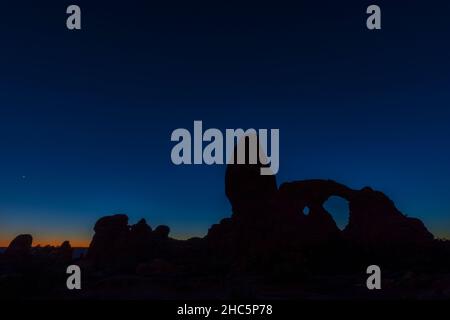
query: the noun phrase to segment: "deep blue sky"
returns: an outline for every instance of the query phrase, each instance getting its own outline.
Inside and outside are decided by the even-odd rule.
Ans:
[[[169,224],[175,237],[203,236],[211,224],[230,214],[230,207],[224,194],[224,166],[175,167],[170,161],[171,131],[179,127],[192,128],[193,120],[203,120],[204,127],[227,128],[280,128],[280,182],[312,178],[332,178],[357,189],[368,185],[385,192],[405,214],[421,218],[436,236],[450,236],[450,149],[450,90],[450,3],[446,1],[319,1],[299,1],[290,4],[258,2],[245,5],[228,1],[164,1],[160,4],[143,1],[19,1],[3,4],[0,13],[0,244],[7,242],[18,233],[33,233],[37,241],[43,243],[70,239],[76,244],[88,241],[97,217],[124,211],[133,223],[144,216],[151,225]],[[365,28],[365,8],[374,2],[382,7],[382,31],[371,32]],[[75,32],[65,29],[66,7],[73,2],[82,6],[82,30]],[[345,225],[342,210],[334,209],[338,222]]]

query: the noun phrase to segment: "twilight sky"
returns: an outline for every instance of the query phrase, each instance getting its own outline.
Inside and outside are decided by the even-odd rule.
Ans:
[[[18,233],[33,233],[36,244],[59,243],[68,238],[74,245],[87,245],[95,222],[100,216],[121,212],[127,213],[133,223],[143,216],[151,225],[168,224],[174,237],[203,236],[211,224],[230,214],[230,207],[224,193],[224,166],[174,166],[170,160],[170,134],[176,127],[192,130],[193,120],[202,120],[205,128],[280,128],[280,169],[277,182],[315,178],[331,178],[355,188],[370,186],[386,193],[404,213],[421,219],[437,237],[450,237],[450,125],[450,3],[446,1],[408,1],[407,5],[391,1],[295,1],[295,5],[278,2],[248,4],[226,1],[159,1],[94,1],[19,1],[1,5],[0,18],[0,246],[5,246]],[[82,30],[74,32],[65,28],[65,8],[74,2],[82,7]],[[365,28],[365,9],[374,2],[382,8],[382,30],[374,32]],[[339,225],[345,225],[345,209],[337,202],[329,204]]]

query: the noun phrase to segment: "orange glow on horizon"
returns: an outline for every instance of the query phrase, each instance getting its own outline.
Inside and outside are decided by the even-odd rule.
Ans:
[[[39,239],[33,239],[33,243],[32,246],[34,247],[39,246],[44,247],[48,245],[51,246],[58,247],[66,240],[52,239],[41,239],[37,238]],[[86,248],[89,247],[90,241],[92,240],[88,239],[79,239],[73,240],[67,239],[70,243],[72,247]],[[0,247],[8,247],[10,243],[13,239],[6,239],[0,238]]]
[[[74,239],[69,237],[65,238],[64,236],[46,237],[38,237],[33,235],[33,241],[32,246],[34,247],[39,246],[44,247],[48,245],[50,246],[59,247],[65,240],[69,241],[72,247],[85,248],[89,247],[91,241],[91,237],[85,238],[81,238]],[[15,237],[14,235],[9,238],[3,235],[0,239],[0,247],[8,247],[11,242]],[[177,234],[169,235],[173,238],[179,240],[188,240],[191,236],[187,234],[181,233],[182,234]]]
[[[9,245],[14,238],[20,234],[31,234],[33,238],[32,246],[34,247],[38,246],[44,247],[48,245],[50,246],[59,247],[65,240],[69,241],[72,247],[81,248],[88,248],[95,232],[88,232],[81,234],[70,232],[67,233],[62,231],[50,232],[43,234],[30,229],[26,230],[21,230],[12,230],[4,232],[0,231],[0,247],[4,248],[9,246]],[[186,240],[194,236],[202,237],[206,234],[203,234],[197,230],[190,230],[190,232],[171,232],[170,237],[179,240]]]
[[[61,237],[50,238],[40,237],[33,237],[33,242],[32,246],[35,247],[39,245],[42,247],[44,247],[48,245],[56,247],[60,246],[65,240],[69,241],[72,247],[83,248],[88,248],[91,242],[91,238],[82,239],[84,238],[73,239]],[[0,238],[0,247],[8,247],[10,243],[15,237],[7,238],[4,236]],[[191,237],[184,234],[178,234],[176,235],[171,235],[171,237],[180,240],[185,240]],[[450,234],[440,234],[436,235],[436,239],[450,240]]]

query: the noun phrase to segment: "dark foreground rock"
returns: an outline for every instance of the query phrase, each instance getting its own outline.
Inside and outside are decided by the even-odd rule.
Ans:
[[[225,180],[226,194],[232,206],[232,216],[211,227],[205,239],[212,258],[223,264],[231,264],[241,270],[252,270],[259,269],[265,272],[270,272],[282,266],[290,265],[293,270],[313,269],[320,272],[324,266],[331,264],[346,269],[363,264],[371,257],[376,257],[380,262],[387,262],[391,265],[398,265],[426,263],[427,252],[433,245],[434,237],[420,220],[405,216],[385,194],[367,187],[360,190],[355,190],[331,180],[308,180],[283,183],[278,190],[275,176],[260,176],[261,164],[249,165],[233,165],[228,165]],[[341,231],[337,226],[332,216],[324,207],[325,202],[332,196],[341,197],[349,202],[349,221],[347,227]]]
[[[17,236],[14,240],[12,240],[5,252],[6,257],[21,259],[19,258],[25,258],[29,256],[31,251],[31,248],[33,240],[32,236],[28,234],[24,234],[26,235],[21,235]]]
[[[356,190],[331,180],[306,180],[283,183],[278,189],[276,176],[260,176],[261,164],[249,165],[228,165],[225,178],[225,192],[231,204],[232,214],[211,227],[204,238],[194,238],[183,241],[170,238],[169,226],[158,226],[153,229],[143,218],[135,224],[129,224],[128,216],[120,214],[100,218],[94,226],[95,233],[85,256],[81,259],[73,259],[73,249],[67,241],[59,247],[32,247],[32,236],[22,235],[13,240],[4,254],[0,254],[0,296],[67,298],[187,299],[266,298],[284,299],[389,298],[450,298],[450,242],[435,239],[420,220],[408,217],[398,210],[393,201],[384,194],[368,187]],[[344,230],[339,229],[330,213],[323,206],[332,195],[349,201],[349,222]],[[365,288],[366,268],[373,263],[383,267],[383,292],[371,295]],[[65,287],[66,269],[69,264],[79,264],[83,273],[83,291],[78,293],[68,292]]]
[[[168,243],[172,240],[169,238],[170,228],[166,226],[158,226],[154,231],[144,218],[134,225],[128,225],[128,216],[121,214],[111,216],[107,216],[98,220],[94,228],[95,233],[87,254],[87,260],[92,264],[95,269],[113,271],[126,271],[135,270],[137,265],[141,263],[148,262],[156,258],[164,258],[171,252]]]

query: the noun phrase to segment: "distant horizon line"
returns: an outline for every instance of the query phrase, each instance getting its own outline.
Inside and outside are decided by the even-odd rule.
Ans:
[[[32,248],[36,248],[39,247],[43,248],[48,246],[55,247],[60,247],[62,243],[63,242],[56,244],[43,244],[39,243],[35,245],[32,245]],[[79,245],[73,246],[71,245],[73,249],[88,249],[90,245],[90,243],[86,245]],[[184,241],[188,240],[192,238],[203,238],[201,237],[191,236],[193,237],[189,237],[182,239],[173,237],[169,237],[175,240]],[[434,240],[449,241],[450,241],[450,237],[435,237]],[[0,249],[4,250],[8,248],[9,244],[8,245],[2,244],[1,246],[0,244]],[[14,239],[13,239],[9,242],[11,243]],[[67,241],[72,242],[69,240],[65,240]]]
[[[71,244],[72,248],[89,248],[92,239],[87,241],[87,242],[80,245],[80,242],[76,241],[75,240],[76,245],[72,245],[72,241],[68,239],[65,240],[59,241],[52,241],[44,243],[37,242],[36,244],[32,244],[32,248],[39,247],[37,246],[43,247],[50,246],[55,247],[59,247],[64,242],[62,241],[67,241]],[[193,238],[202,238],[205,236],[170,236],[169,234],[169,237],[175,240],[184,241]],[[4,240],[0,245],[0,249],[4,249],[8,248],[9,244],[18,236],[21,234],[18,234],[10,240]],[[31,235],[33,237],[34,237],[32,233]]]

